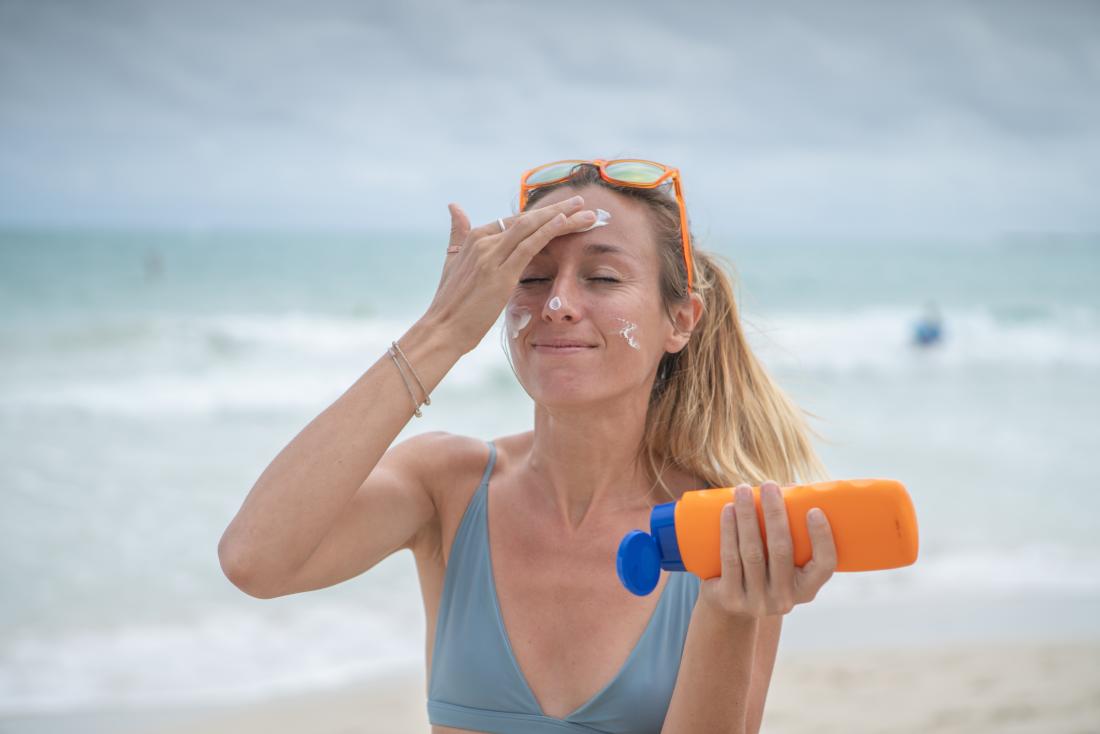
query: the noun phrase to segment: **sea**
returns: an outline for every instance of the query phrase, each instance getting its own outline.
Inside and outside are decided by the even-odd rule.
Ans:
[[[13,231],[0,232],[0,717],[254,700],[424,668],[425,620],[411,554],[400,552],[359,577],[327,589],[270,600],[251,599],[223,577],[217,557],[218,540],[263,469],[303,426],[344,392],[427,309],[439,280],[446,237],[403,232]],[[986,238],[782,238],[713,235],[698,246],[725,256],[733,269],[740,313],[753,349],[777,381],[811,417],[819,453],[833,478],[890,477],[904,483],[917,509],[921,549],[915,565],[889,571],[834,575],[813,601],[787,614],[780,651],[877,649],[987,641],[1100,639],[1100,239],[1027,233]],[[531,428],[534,409],[503,355],[499,322],[477,348],[462,358],[400,437],[441,429],[488,439]],[[915,328],[934,309],[942,325],[940,341],[920,347]]]

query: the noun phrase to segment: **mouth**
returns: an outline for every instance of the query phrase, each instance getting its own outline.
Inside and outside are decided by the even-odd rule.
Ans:
[[[590,345],[574,341],[549,341],[541,343],[533,343],[532,345],[534,350],[539,353],[560,355],[578,353],[586,351],[595,348],[594,345]]]

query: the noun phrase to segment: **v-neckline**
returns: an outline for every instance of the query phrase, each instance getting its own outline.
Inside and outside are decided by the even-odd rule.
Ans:
[[[482,537],[486,545],[486,556],[488,560],[488,577],[498,628],[512,666],[539,714],[544,717],[561,720],[569,720],[591,706],[620,679],[635,657],[639,649],[647,638],[664,603],[668,587],[674,581],[672,576],[666,579],[658,600],[641,635],[631,650],[621,667],[612,678],[586,701],[562,718],[546,714],[518,663],[503,618],[493,568],[491,544],[489,534],[489,477],[487,477],[484,488],[484,506],[485,532]]]

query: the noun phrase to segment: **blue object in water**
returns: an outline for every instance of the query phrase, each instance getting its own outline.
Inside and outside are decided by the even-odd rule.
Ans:
[[[938,342],[942,335],[940,324],[933,322],[923,321],[918,323],[914,331],[914,341],[919,345],[926,346]]]

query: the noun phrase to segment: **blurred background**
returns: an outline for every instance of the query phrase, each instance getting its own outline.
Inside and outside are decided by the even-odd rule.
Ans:
[[[756,351],[825,439],[817,446],[833,477],[893,477],[907,484],[921,523],[920,561],[899,571],[836,575],[814,602],[787,615],[763,731],[1100,731],[1100,494],[1095,466],[1100,408],[1100,9],[1096,2],[562,3],[452,2],[318,3],[0,2],[0,575],[0,731],[424,731],[424,615],[411,555],[400,554],[344,585],[292,597],[257,601],[234,588],[220,572],[216,543],[260,473],[293,436],[358,378],[427,309],[437,283],[449,232],[448,201],[462,204],[475,226],[516,210],[520,172],[557,158],[643,157],[679,166],[697,247],[721,253],[735,263],[741,312]],[[401,435],[439,429],[487,438],[530,429],[533,409],[503,356],[499,323],[436,389],[430,408]]]

